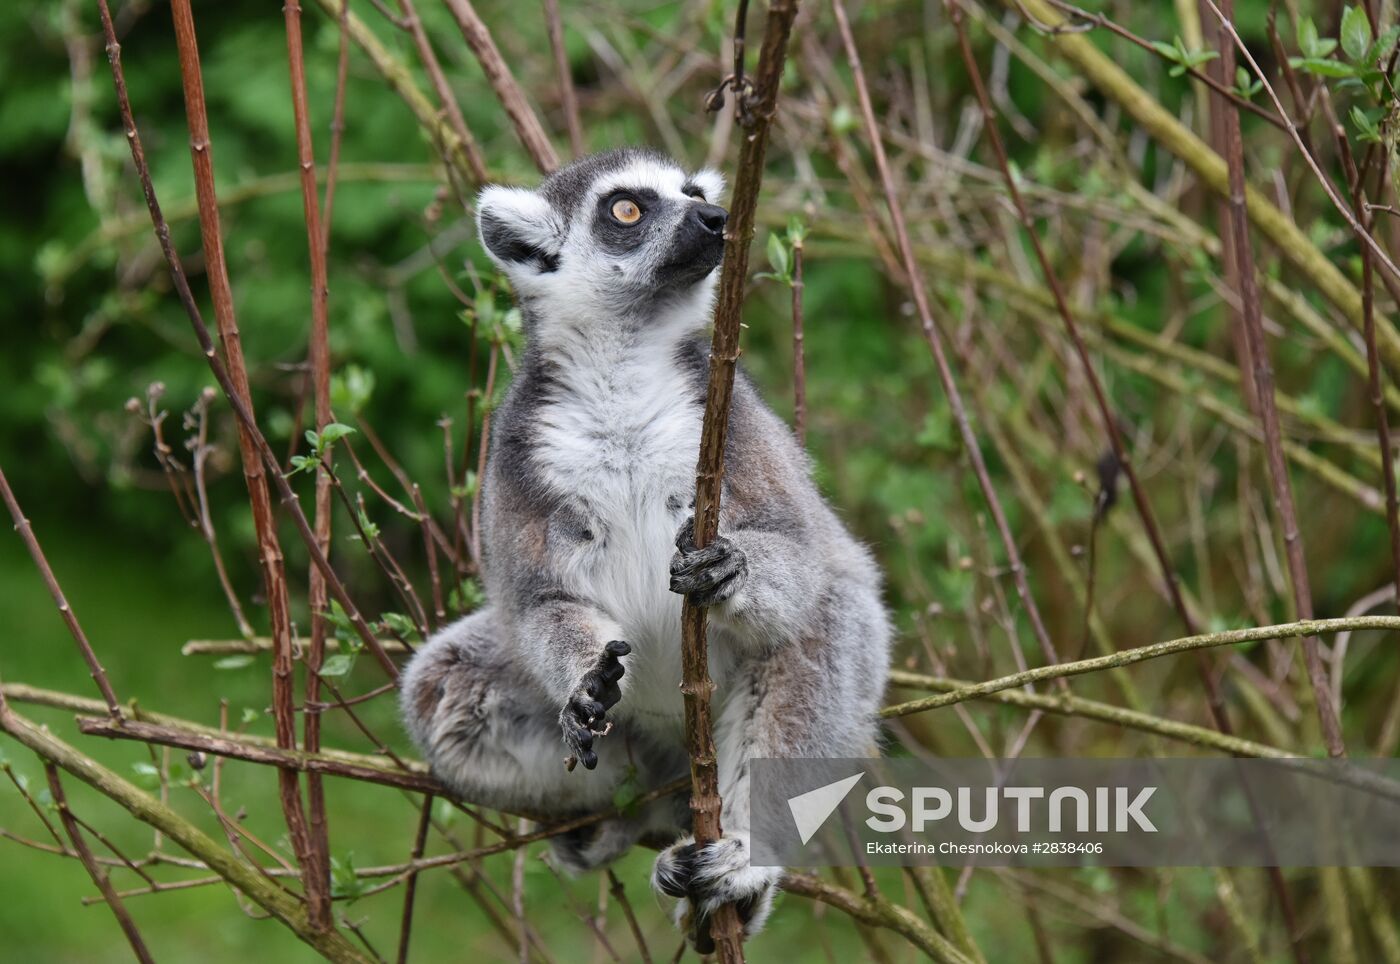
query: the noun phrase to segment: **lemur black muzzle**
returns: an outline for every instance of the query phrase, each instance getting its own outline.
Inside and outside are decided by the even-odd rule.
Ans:
[[[695,283],[707,275],[721,262],[724,246],[724,229],[728,216],[726,210],[716,205],[705,203],[695,203],[690,205],[676,230],[670,255],[658,272],[658,282],[669,285],[681,285]]]

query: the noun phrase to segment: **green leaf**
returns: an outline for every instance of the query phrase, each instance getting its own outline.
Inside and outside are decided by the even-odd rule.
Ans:
[[[246,725],[257,721],[261,715],[259,711],[250,707],[244,707],[242,711],[241,718],[242,723]]]
[[[373,371],[354,365],[347,365],[344,370],[333,377],[331,383],[331,401],[333,409],[354,415],[358,415],[369,401],[375,386],[375,377]]]
[[[1372,33],[1369,20],[1364,9],[1359,6],[1348,6],[1342,16],[1340,28],[1340,40],[1342,48],[1348,57],[1355,61],[1363,60],[1372,42]]]
[[[856,129],[859,123],[854,114],[848,106],[842,104],[835,108],[831,116],[831,126],[837,134],[846,134]]]
[[[770,232],[767,243],[767,253],[769,261],[778,277],[787,278],[790,270],[789,253],[781,237],[776,232]]]
[[[1385,30],[1375,42],[1368,54],[1367,61],[1374,64],[1390,55],[1400,37],[1400,23]]]
[[[386,612],[381,615],[381,621],[395,634],[401,637],[408,637],[417,636],[418,630],[414,623],[405,615],[395,612]]]
[[[1355,68],[1348,64],[1323,57],[1308,57],[1299,59],[1294,57],[1290,62],[1296,68],[1317,76],[1333,78],[1347,78],[1355,76]]]
[[[294,455],[291,460],[291,468],[287,473],[288,476],[305,472],[314,473],[319,464],[319,460],[315,456],[301,455]]]
[[[332,423],[326,424],[319,435],[322,446],[328,447],[335,442],[355,432],[355,428],[339,423]]]
[[[344,653],[338,653],[331,656],[324,661],[318,675],[325,677],[342,677],[348,674],[353,667],[355,660],[354,656]]]
[[[1381,138],[1377,120],[1358,106],[1352,106],[1349,116],[1353,124],[1357,129],[1359,138],[1362,142],[1379,143]]]
[[[243,668],[253,663],[254,659],[254,655],[245,653],[225,657],[215,661],[212,666],[217,670],[231,670]]]
[[[1319,35],[1315,22],[1309,17],[1304,17],[1297,22],[1297,39],[1298,47],[1305,57],[1315,56],[1319,41]]]
[[[1161,41],[1154,41],[1150,44],[1154,50],[1164,58],[1173,62],[1179,62],[1181,58],[1181,53],[1176,45],[1171,44]]]
[[[135,777],[134,782],[140,787],[147,790],[157,789],[160,785],[160,774],[158,768],[149,762],[136,762],[130,766]]]
[[[331,889],[333,897],[345,899],[352,902],[362,896],[367,887],[366,881],[357,876],[354,864],[354,856],[352,852],[347,854],[343,860],[335,857],[331,858]]]

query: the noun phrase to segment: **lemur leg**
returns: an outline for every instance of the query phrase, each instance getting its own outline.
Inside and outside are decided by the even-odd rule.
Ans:
[[[564,819],[611,807],[616,787],[631,775],[646,789],[676,777],[645,744],[630,739],[624,723],[610,739],[616,748],[602,756],[593,772],[567,772],[564,763],[566,748],[561,738],[558,703],[536,682],[503,632],[493,610],[488,607],[445,628],[419,649],[405,669],[401,689],[402,712],[411,735],[439,779],[468,802],[492,808]],[[608,820],[552,840],[556,859],[567,869],[578,870],[599,866],[620,855],[647,831],[678,826],[672,801],[662,799],[632,818]]]
[[[721,636],[738,662],[730,678],[746,680],[747,688],[726,694],[716,730],[722,812],[723,838],[699,850],[688,835],[660,854],[653,870],[653,884],[659,891],[680,898],[675,919],[693,937],[706,934],[707,916],[722,903],[735,902],[748,935],[757,933],[769,913],[782,869],[750,866],[749,761],[754,758],[853,758],[877,755],[877,712],[886,681],[890,629],[877,595],[865,583],[838,581],[820,598],[810,631],[789,645],[768,648]]]

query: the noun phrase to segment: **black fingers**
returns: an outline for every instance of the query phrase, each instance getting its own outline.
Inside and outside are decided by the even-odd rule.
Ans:
[[[674,593],[690,595],[693,603],[708,604],[729,598],[738,588],[747,573],[747,560],[743,552],[730,540],[720,537],[703,549],[676,553],[670,565],[670,589]]]
[[[620,659],[632,650],[626,641],[614,640],[607,643],[595,667],[587,672],[561,712],[560,723],[565,743],[573,752],[574,757],[588,770],[596,768],[598,759],[593,747],[595,737],[606,735],[610,726],[605,713],[622,699],[619,683],[625,672]]]

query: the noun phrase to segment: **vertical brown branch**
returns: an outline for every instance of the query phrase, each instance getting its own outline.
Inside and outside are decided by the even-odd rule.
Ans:
[[[176,294],[185,312],[204,358],[235,415],[241,432],[248,434],[277,488],[282,501],[311,557],[326,579],[330,592],[343,608],[354,630],[391,679],[398,680],[398,669],[361,615],[345,587],[318,546],[312,529],[300,507],[300,500],[282,473],[277,456],[258,427],[251,408],[240,393],[229,366],[219,356],[209,329],[194,298],[178,254],[174,250],[169,228],[152,183],[149,167],[133,116],[114,28],[106,0],[99,0],[107,53],[122,122],[155,235],[167,265]]]
[[[254,410],[223,248],[210,141],[198,49],[189,0],[172,0],[172,10],[189,131],[206,271],[232,388],[252,418]],[[288,749],[296,746],[294,674],[290,611],[283,558],[262,462],[250,427],[240,423],[238,435],[242,466],[254,523],[274,646],[272,707],[278,745]],[[279,770],[279,797],[292,844],[305,875],[308,896],[315,888],[308,832],[297,775]]]
[[[710,365],[697,469],[694,527],[696,547],[703,547],[717,537],[725,439],[736,366],[739,351],[740,317],[748,271],[748,258],[771,123],[776,112],[780,84],[791,29],[798,10],[798,0],[773,0],[769,8],[751,103],[742,91],[736,91],[736,109],[746,121],[728,220],[710,356]],[[707,610],[685,598],[682,610],[682,661],[687,747],[691,764],[692,794],[690,803],[696,843],[703,846],[720,838],[722,832],[717,759],[713,740],[710,702],[714,687],[707,668]],[[723,905],[712,919],[712,935],[722,964],[743,961],[741,925],[733,905]]]
[[[331,132],[331,142],[328,158],[323,207],[324,215],[322,222],[322,245],[328,252],[331,230],[336,181],[345,125],[344,119],[349,59],[349,39],[348,18],[350,13],[349,0],[346,0],[337,19],[339,38],[336,83]]]
[[[1030,590],[1020,553],[988,471],[948,358],[941,333],[933,315],[914,248],[903,215],[903,210],[888,163],[861,62],[847,15],[841,0],[831,0],[839,32],[850,65],[865,129],[880,177],[895,238],[925,339],[934,358],[940,380],[980,489],[991,513],[1016,584],[1018,595],[1043,654],[1050,663],[1058,662],[1058,656]]]
[[[100,867],[82,835],[78,822],[71,812],[55,764],[46,761],[45,768],[48,785],[66,833],[75,851],[116,918],[136,957],[143,964],[153,964],[153,959],[138,928],[112,885],[107,875]]]
[[[418,875],[416,868],[409,871],[405,883],[404,902],[401,917],[399,940],[397,950],[397,964],[406,964],[410,945]],[[410,858],[411,864],[421,859],[425,849],[428,830],[431,824],[432,810],[436,798],[430,793],[425,795],[421,805],[420,818]]]
[[[322,231],[318,199],[314,150],[307,98],[299,0],[285,0],[283,9],[287,39],[289,74],[311,276],[311,328],[309,342],[309,364],[313,389],[316,431],[320,433],[333,418],[330,408],[330,371],[327,258],[330,224]],[[329,844],[324,789],[320,775],[307,774],[307,797],[309,822],[304,872],[309,920],[314,928],[332,927]],[[324,660],[328,602],[326,580],[313,562],[308,576],[311,637],[306,662],[304,742],[308,752],[320,751],[319,672]],[[331,479],[327,470],[316,472],[314,523],[316,543],[321,553],[329,557],[332,525]],[[334,154],[340,138],[338,129],[333,136],[332,162],[328,169],[327,202],[333,199]],[[337,126],[343,122],[343,82],[338,85],[335,111]],[[296,786],[297,776],[280,771],[279,778]],[[341,54],[343,62],[347,44],[342,17]]]
[[[1314,613],[1309,577],[1292,489],[1282,445],[1274,379],[1265,337],[1247,213],[1243,147],[1238,111],[1225,106],[1222,110],[1229,184],[1229,216],[1224,239],[1234,252],[1242,310],[1271,485],[1284,536],[1286,556],[1298,620],[1312,620]],[[1340,722],[1332,702],[1327,670],[1323,664],[1316,635],[1301,639],[1304,661],[1311,686],[1325,746],[1331,757],[1345,756]],[[1235,55],[1232,0],[1222,0],[1220,7],[1208,0],[1219,21],[1218,37],[1222,72],[1228,77],[1234,74]],[[1367,232],[1365,240],[1375,244]]]
[[[800,445],[806,446],[806,415],[805,333],[804,328],[803,297],[805,285],[803,275],[803,239],[799,233],[792,241],[791,311],[793,334],[794,403],[794,430]]]
[[[587,152],[572,75],[565,44],[562,20],[557,0],[543,0],[544,11],[550,44],[554,59],[559,82],[561,103],[565,116],[571,151],[575,158]]]
[[[4,473],[0,467],[0,495],[9,512],[14,524],[59,611],[60,615],[76,643],[103,698],[112,717],[121,717],[117,699],[105,672],[69,604],[45,556],[29,521],[24,515]]]
[[[458,23],[464,38],[484,71],[489,82],[506,112],[519,138],[541,173],[547,174],[559,167],[559,159],[532,107],[499,51],[489,30],[477,13],[469,0],[443,0]]]

